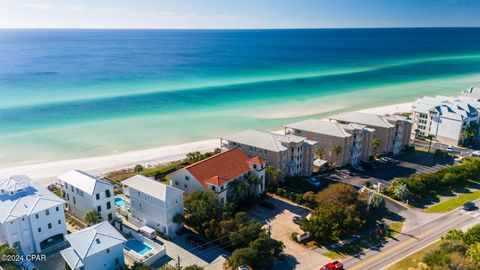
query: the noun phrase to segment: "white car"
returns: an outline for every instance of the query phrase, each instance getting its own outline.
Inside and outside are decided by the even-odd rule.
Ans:
[[[315,187],[320,187],[321,185],[321,184],[316,178],[312,177],[313,178],[308,178],[306,181],[311,185]]]
[[[452,145],[449,145],[446,150],[446,152],[450,153],[453,152],[454,149]]]

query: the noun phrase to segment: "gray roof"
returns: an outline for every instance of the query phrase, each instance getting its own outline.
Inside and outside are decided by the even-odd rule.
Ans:
[[[89,256],[115,246],[119,244],[123,244],[127,240],[111,225],[106,221],[67,235],[65,238],[70,243],[71,247],[61,251],[61,254],[72,269],[82,266],[85,258]]]
[[[285,125],[285,127],[300,130],[331,136],[344,138],[352,136],[352,134],[346,131],[344,125],[334,122],[316,119],[310,119],[302,121]]]
[[[183,195],[184,191],[174,187],[162,183],[146,177],[141,175],[136,175],[121,182],[122,184],[149,195],[162,201],[172,200],[177,198],[179,196]]]
[[[439,113],[444,117],[461,120],[463,118],[467,118],[476,116],[478,114],[478,110],[480,103],[476,100],[466,97],[451,97],[443,96],[429,97],[427,96],[416,100],[412,106],[415,112],[425,113],[429,113],[431,110],[435,110]]]
[[[24,189],[30,186],[30,179],[28,176],[24,175],[15,175],[5,178],[1,179],[0,182],[0,188],[1,192],[0,193],[3,193],[16,192],[22,189]]]
[[[62,181],[67,183],[79,189],[88,194],[92,195],[97,192],[102,191],[113,188],[113,185],[109,183],[99,179],[85,172],[78,170],[73,170],[58,177]]]
[[[29,185],[22,190],[13,194],[5,193],[0,196],[0,224],[11,221],[26,215],[31,215],[56,206],[61,206],[65,201],[43,187],[34,185]],[[13,178],[6,178],[1,183],[10,181]]]
[[[279,134],[270,132],[254,130],[248,130],[229,135],[221,138],[229,141],[260,148],[275,152],[279,152],[289,149],[283,144],[296,143],[301,143],[305,142],[306,138],[300,136]]]
[[[329,119],[345,122],[350,123],[355,123],[373,127],[390,128],[394,126],[387,121],[383,116],[374,114],[359,112],[345,112],[347,113],[342,113],[329,117]]]

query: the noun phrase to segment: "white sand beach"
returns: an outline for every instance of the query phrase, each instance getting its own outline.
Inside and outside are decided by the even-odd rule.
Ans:
[[[185,157],[187,153],[197,151],[204,152],[211,151],[221,145],[218,139],[210,139],[196,142],[154,148],[143,150],[133,151],[120,154],[86,158],[66,160],[35,164],[18,166],[0,169],[0,177],[17,174],[25,174],[32,178],[34,182],[46,185],[56,181],[56,177],[70,170],[77,169],[83,170],[96,175],[101,175],[111,171],[135,166],[137,164],[141,164],[145,166],[169,162],[179,160]],[[408,112],[411,112],[411,102],[361,110],[361,112],[373,113],[381,115]]]

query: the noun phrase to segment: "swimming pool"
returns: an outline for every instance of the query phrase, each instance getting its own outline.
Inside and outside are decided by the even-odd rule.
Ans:
[[[124,199],[119,197],[115,197],[114,200],[115,206],[118,207],[125,207],[125,203]]]
[[[152,248],[136,239],[131,239],[133,240],[128,240],[125,245],[125,249],[130,250],[132,250],[137,253],[141,255],[144,255],[149,252]]]

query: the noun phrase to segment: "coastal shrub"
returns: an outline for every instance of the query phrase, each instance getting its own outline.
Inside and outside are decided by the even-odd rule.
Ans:
[[[297,194],[295,199],[295,203],[300,204],[301,204],[303,199],[303,195],[301,194]]]
[[[296,232],[292,232],[291,235],[291,239],[295,241],[296,243],[297,241],[297,236],[300,234]]]

